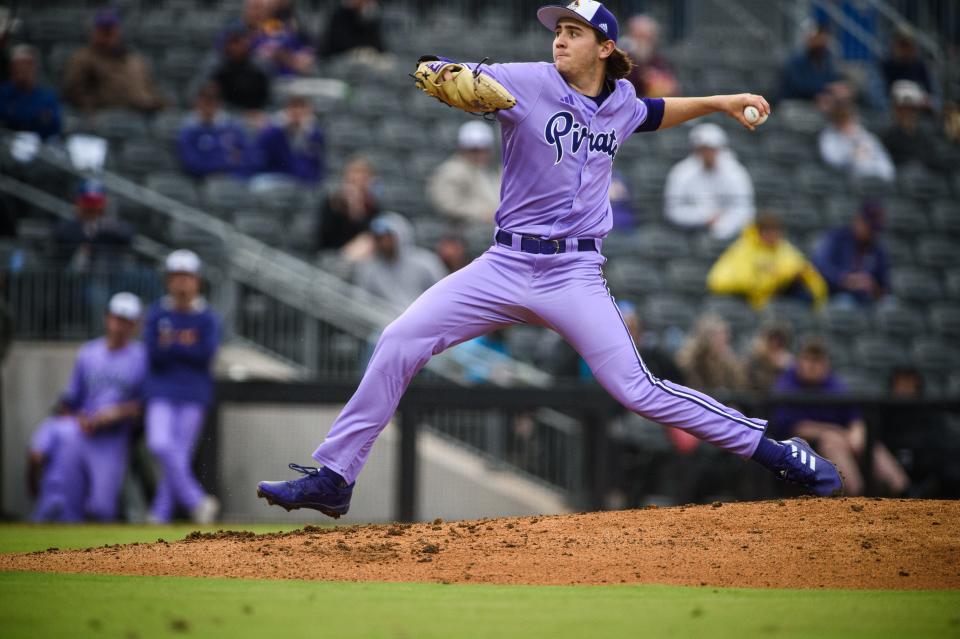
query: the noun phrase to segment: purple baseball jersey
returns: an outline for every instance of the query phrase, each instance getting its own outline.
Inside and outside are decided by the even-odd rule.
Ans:
[[[638,99],[632,85],[626,80],[613,81],[610,94],[598,107],[596,101],[573,90],[552,64],[541,62],[483,65],[481,72],[497,80],[518,99],[516,107],[496,112],[502,128],[503,170],[500,205],[496,215],[496,226],[511,232],[551,239],[571,237],[602,238],[612,229],[613,220],[609,197],[613,160],[620,147],[632,133],[658,129],[663,113],[663,99]]]
[[[78,353],[72,374],[61,398],[64,403],[77,413],[89,416],[106,407],[116,404],[140,399],[147,368],[147,358],[144,344],[134,340],[121,349],[112,350],[107,347],[106,338],[99,338],[84,344]]]

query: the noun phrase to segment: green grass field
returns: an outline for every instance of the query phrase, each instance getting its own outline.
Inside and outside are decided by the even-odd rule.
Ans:
[[[103,637],[138,638],[176,636],[247,638],[272,636],[425,638],[509,637],[565,639],[603,637],[728,637],[740,639],[778,637],[892,637],[960,637],[960,591],[911,592],[762,590],[634,586],[552,587],[312,582],[293,579],[289,581],[130,577],[20,573],[0,573],[0,637]],[[91,526],[85,527],[0,525],[0,551],[7,552],[73,547],[179,538],[196,527]],[[279,530],[279,526],[242,526],[259,532]]]

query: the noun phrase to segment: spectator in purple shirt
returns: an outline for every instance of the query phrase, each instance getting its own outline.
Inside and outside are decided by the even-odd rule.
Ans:
[[[184,171],[193,177],[202,179],[212,175],[231,175],[244,178],[249,172],[250,164],[248,144],[245,132],[222,108],[219,90],[215,84],[208,84],[199,91],[196,98],[194,111],[185,123],[178,136],[177,143],[178,154]]]
[[[889,268],[887,254],[879,238],[883,228],[883,210],[878,201],[865,201],[849,226],[833,230],[826,235],[821,242],[814,260],[815,265],[830,286],[831,298],[835,302],[848,305],[868,305],[883,299],[889,291]]]
[[[866,441],[866,426],[857,408],[850,405],[821,405],[806,403],[782,405],[775,409],[771,422],[774,428],[786,437],[799,436],[809,441],[818,452],[834,462],[844,478],[845,495],[863,495],[864,483],[859,464],[865,453]],[[846,394],[846,387],[832,371],[829,351],[825,342],[812,336],[803,342],[798,352],[796,364],[785,372],[776,383],[774,390],[783,393],[805,393],[836,396]],[[909,487],[909,479],[899,463],[882,443],[875,443],[873,451],[873,464],[874,476],[891,494],[902,495]]]
[[[288,101],[283,112],[278,115],[273,123],[265,127],[259,134],[255,143],[256,162],[258,178],[262,175],[265,179],[254,182],[253,186],[279,178],[293,179],[305,186],[317,186],[324,175],[324,137],[321,129],[315,118],[310,100],[301,96],[292,96]]]
[[[37,57],[35,49],[28,45],[19,45],[13,48],[9,65],[10,73],[9,81],[0,83],[0,126],[18,131],[28,131],[36,133],[44,140],[60,134],[62,125],[60,102],[55,92],[48,88],[37,84]]]

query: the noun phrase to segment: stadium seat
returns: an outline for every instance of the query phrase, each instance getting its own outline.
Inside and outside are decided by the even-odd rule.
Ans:
[[[121,173],[129,175],[138,180],[149,173],[172,171],[177,168],[177,164],[171,153],[164,148],[149,140],[134,140],[125,144],[118,160],[118,168]]]
[[[790,131],[809,135],[819,133],[826,124],[823,114],[811,103],[798,100],[784,100],[777,107],[776,117],[782,121]]]
[[[868,317],[861,309],[829,305],[822,311],[821,324],[823,329],[831,335],[843,339],[847,339],[869,332],[870,324]]]
[[[149,174],[146,178],[145,183],[146,187],[172,199],[177,200],[190,206],[199,206],[200,198],[194,183],[188,178],[180,173],[161,172]]]
[[[666,260],[687,257],[691,254],[687,238],[681,233],[661,227],[648,225],[638,229],[634,234],[636,255],[646,258],[657,260]]]
[[[198,65],[203,58],[204,52],[190,47],[175,46],[166,49],[162,64],[162,73],[165,78],[181,85],[188,85],[198,71]]]
[[[413,220],[414,236],[416,244],[422,247],[431,248],[437,243],[440,238],[451,231],[451,224],[445,218],[425,217],[421,217]]]
[[[902,267],[896,266],[891,273],[892,291],[897,297],[908,302],[927,303],[942,299],[942,292],[938,276],[929,270],[916,267]]]
[[[902,265],[910,265],[914,264],[914,250],[910,242],[903,237],[892,234],[883,234],[880,240],[882,245],[886,251],[892,268],[895,268]]]
[[[897,191],[896,183],[884,180],[874,177],[861,177],[857,178],[850,178],[848,181],[850,191],[855,195],[861,198],[888,198],[896,195]]]
[[[694,296],[706,294],[706,278],[710,265],[696,259],[677,259],[669,262],[666,271],[666,283],[669,289],[682,294]]]
[[[280,246],[283,242],[283,226],[279,219],[268,214],[264,214],[258,211],[238,211],[234,216],[234,224],[238,231],[273,246]]]
[[[880,333],[892,339],[909,340],[925,331],[925,323],[917,309],[898,306],[885,306],[877,309],[874,318],[874,322]]]
[[[960,269],[955,269],[947,271],[945,279],[946,291],[949,298],[953,301],[960,301]]]
[[[789,231],[807,233],[822,231],[826,226],[815,199],[807,198],[795,198],[785,209],[781,209],[784,224]]]
[[[144,117],[137,112],[118,109],[109,109],[97,113],[94,122],[94,133],[106,139],[112,144],[121,144],[134,139],[147,137],[147,129]]]
[[[951,234],[960,238],[960,203],[955,199],[945,199],[934,202],[931,208],[931,213],[932,229],[938,232]]]
[[[930,225],[922,205],[911,199],[899,198],[890,198],[885,201],[884,212],[884,219],[885,229],[892,235],[902,235],[913,236],[927,231]]]
[[[897,181],[899,193],[909,197],[928,199],[943,197],[949,195],[949,187],[943,177],[930,171],[920,164],[912,164],[898,170]]]
[[[184,120],[188,117],[188,112],[172,109],[168,109],[158,114],[154,119],[150,127],[153,138],[158,142],[172,147],[175,143],[180,130],[184,124]]]
[[[678,328],[685,331],[690,329],[696,318],[696,310],[692,304],[682,297],[668,293],[648,295],[643,305],[643,311],[642,318],[645,325],[649,325],[653,330],[661,330],[669,328]]]
[[[316,247],[317,230],[317,214],[312,210],[302,210],[295,213],[290,219],[288,227],[286,229],[286,245],[288,249],[300,253],[306,253],[311,251]]]
[[[758,317],[746,301],[739,297],[710,295],[704,302],[700,309],[700,314],[709,313],[715,314],[725,319],[736,334],[743,335],[753,330],[757,323]]]
[[[192,18],[181,23],[171,11],[154,9],[142,17],[137,32],[136,41],[138,45],[156,50],[163,50],[169,47],[184,44],[189,42],[190,31],[185,27],[192,22]]]
[[[935,268],[947,268],[960,266],[960,251],[956,242],[942,236],[929,236],[920,239],[917,244],[916,253],[916,262],[920,265]]]
[[[258,186],[254,194],[254,200],[261,211],[268,212],[275,219],[280,220],[287,216],[292,216],[294,212],[299,211],[303,200],[303,188],[296,184],[289,182],[280,182]]]
[[[818,318],[814,314],[809,305],[798,301],[794,299],[778,297],[771,300],[762,310],[762,316],[765,320],[776,320],[785,321],[793,326],[796,334],[802,335],[816,331],[819,326]]]
[[[960,343],[960,304],[956,303],[939,303],[933,305],[929,312],[930,325],[934,332],[945,340],[951,340],[955,343]],[[960,368],[960,362],[958,362],[958,368]]]
[[[849,393],[856,394],[876,394],[884,391],[884,385],[883,376],[872,375],[855,367],[845,366],[836,370],[836,374]]]
[[[614,296],[638,297],[665,290],[664,278],[654,263],[637,258],[630,258],[623,256],[611,261],[604,271]]]
[[[202,200],[206,207],[222,216],[230,216],[235,211],[249,205],[251,197],[246,183],[227,177],[212,177],[207,179],[202,188]]]
[[[913,364],[922,370],[941,375],[949,374],[957,370],[957,363],[960,358],[957,348],[942,339],[934,337],[920,337],[915,340],[912,348]]]
[[[885,375],[894,367],[906,363],[907,359],[902,342],[896,341],[880,336],[861,336],[854,341],[853,353],[855,365]]]
[[[795,187],[803,194],[812,197],[822,196],[826,194],[833,196],[843,195],[848,190],[842,177],[835,172],[831,172],[816,164],[805,164],[797,168],[794,178]]]
[[[849,225],[854,215],[859,207],[859,201],[852,197],[844,195],[827,194],[827,198],[824,203],[824,220],[825,228],[836,228]]]

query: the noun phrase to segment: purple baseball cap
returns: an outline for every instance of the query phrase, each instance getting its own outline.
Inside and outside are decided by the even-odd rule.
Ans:
[[[586,23],[606,38],[616,42],[618,35],[618,24],[614,15],[602,4],[593,0],[576,0],[564,7],[552,5],[541,7],[536,14],[540,22],[551,31],[555,30],[558,21],[563,18],[571,18]]]
[[[112,8],[102,8],[95,14],[93,23],[96,28],[110,28],[118,25],[120,21],[120,16],[116,9]]]

